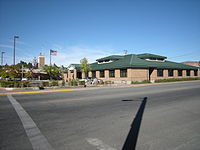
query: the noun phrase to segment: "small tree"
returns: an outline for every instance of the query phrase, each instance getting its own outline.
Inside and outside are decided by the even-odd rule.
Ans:
[[[47,73],[48,74],[50,78],[56,79],[59,78],[60,74],[59,69],[60,68],[55,65],[53,66],[49,66],[45,65],[43,68],[43,71]]]
[[[29,71],[25,73],[24,77],[27,78],[32,78],[32,73]]]
[[[11,78],[9,79],[19,78],[21,76],[20,72],[20,68],[19,67],[15,65],[10,65],[12,66],[4,66],[4,68],[0,70],[0,77],[5,78]]]
[[[80,67],[80,71],[85,74],[85,76],[86,78],[88,73],[91,69],[88,63],[88,60],[84,57],[85,58],[81,59],[80,64],[81,62]]]

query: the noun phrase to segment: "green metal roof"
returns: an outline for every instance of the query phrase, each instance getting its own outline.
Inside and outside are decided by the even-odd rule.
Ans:
[[[118,55],[121,56],[121,59],[117,60],[114,61],[109,63],[105,63],[99,64],[98,62],[90,64],[91,69],[94,70],[101,70],[110,69],[114,69],[119,68],[117,69],[124,68],[151,68],[168,69],[198,69],[198,67],[191,66],[179,63],[168,61],[167,60],[161,61],[149,61],[141,58],[134,54],[129,54],[131,55]],[[162,56],[159,58],[167,58],[163,56]],[[152,56],[154,54],[152,54],[148,56]],[[159,55],[155,55],[153,56],[157,56]]]
[[[124,56],[122,55],[112,55],[110,56],[101,58],[96,60],[97,61],[99,62],[109,60],[118,60],[124,58]]]
[[[70,64],[68,68],[71,66],[75,67],[76,69],[80,69],[80,64]]]
[[[143,53],[145,54],[139,54],[137,55],[138,57],[143,59],[150,58],[162,59],[166,59],[167,57],[153,54],[147,53]]]
[[[143,59],[144,57],[141,58],[141,56],[145,56],[146,54],[137,55],[133,54],[128,54],[130,55],[113,55],[99,59],[96,60],[99,61],[91,64],[90,63],[91,70],[107,70],[125,68],[149,68],[168,69],[193,69],[197,70],[199,68],[197,67],[191,66],[180,63],[173,62],[165,60],[163,61],[152,61]],[[80,69],[80,64],[71,64],[74,66],[78,69]],[[102,63],[98,63],[106,60],[112,60],[112,62]],[[155,56],[158,58],[159,55],[149,54],[146,55],[149,56]],[[161,56],[159,58],[165,58],[167,57]]]

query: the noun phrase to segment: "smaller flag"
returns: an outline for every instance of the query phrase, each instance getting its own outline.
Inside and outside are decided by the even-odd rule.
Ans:
[[[50,50],[50,55],[55,56],[57,55],[57,51],[53,50]]]

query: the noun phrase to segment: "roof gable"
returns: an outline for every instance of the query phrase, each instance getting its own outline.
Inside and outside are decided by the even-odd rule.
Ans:
[[[143,53],[145,54],[138,54],[137,56],[142,59],[148,59],[152,58],[159,59],[164,59],[162,60],[167,59],[167,57],[153,54],[147,53]]]
[[[107,61],[112,60],[112,61],[117,60],[124,58],[124,55],[113,55],[105,57],[95,60],[99,62],[103,61]]]

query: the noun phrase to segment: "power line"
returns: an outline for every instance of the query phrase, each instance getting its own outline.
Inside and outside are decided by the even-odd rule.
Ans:
[[[182,55],[172,56],[174,57],[169,57],[169,59],[176,58],[178,58],[188,56],[195,55],[194,52],[190,52],[192,53],[186,53]]]

